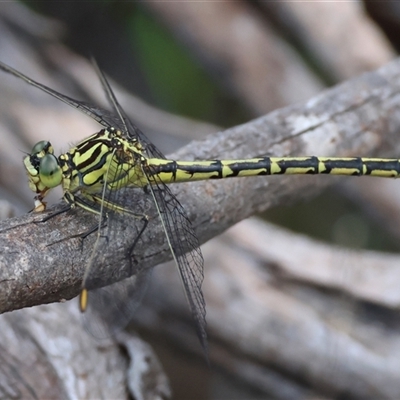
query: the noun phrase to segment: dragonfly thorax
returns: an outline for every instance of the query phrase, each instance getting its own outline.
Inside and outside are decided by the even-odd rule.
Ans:
[[[62,170],[62,184],[64,193],[66,192],[75,193],[79,192],[84,195],[88,195],[99,194],[103,191],[104,187],[108,190],[118,190],[123,187],[133,184],[137,186],[143,186],[147,183],[144,179],[141,167],[142,158],[142,154],[136,146],[136,143],[127,141],[119,130],[112,128],[104,129],[82,141],[72,148],[67,152],[59,156],[59,164]]]

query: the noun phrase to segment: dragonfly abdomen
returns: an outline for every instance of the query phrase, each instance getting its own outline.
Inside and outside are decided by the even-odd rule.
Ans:
[[[396,159],[363,158],[359,157],[340,158],[308,156],[310,157],[266,157],[250,159],[234,160],[190,161],[178,161],[158,159],[147,159],[147,164],[150,176],[156,176],[166,183],[183,182],[246,176],[297,174],[323,174],[357,176],[367,175],[383,177],[396,177],[400,175],[400,160]]]

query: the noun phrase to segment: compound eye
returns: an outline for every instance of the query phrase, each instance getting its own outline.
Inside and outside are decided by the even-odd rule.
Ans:
[[[39,167],[40,180],[45,186],[49,188],[53,188],[61,184],[62,178],[62,171],[59,165],[56,157],[52,154],[47,154],[40,159],[40,169]]]
[[[52,153],[52,150],[48,151],[48,149],[51,149],[51,145],[50,142],[46,141],[43,140],[35,144],[30,154],[33,155],[37,154],[43,151],[45,151],[45,153],[49,152]]]

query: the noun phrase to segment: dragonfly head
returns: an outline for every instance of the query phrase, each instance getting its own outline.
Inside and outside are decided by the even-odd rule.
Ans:
[[[28,176],[30,189],[39,194],[42,199],[52,187],[53,188],[61,184],[62,178],[62,171],[57,158],[54,154],[53,146],[47,141],[39,141],[33,148],[30,154],[24,158],[24,163]]]

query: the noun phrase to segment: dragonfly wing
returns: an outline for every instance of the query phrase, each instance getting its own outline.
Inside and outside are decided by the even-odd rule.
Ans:
[[[115,127],[122,129],[120,120],[117,116],[106,110],[88,103],[73,99],[54,90],[30,78],[11,67],[1,62],[0,63],[0,69],[11,74],[20,79],[59,100],[85,114],[106,128]]]
[[[148,285],[150,269],[143,270],[135,259],[134,254],[134,248],[141,239],[141,235],[147,226],[147,213],[156,214],[152,197],[144,192],[142,188],[121,188],[117,190],[106,190],[103,197],[99,197],[98,202],[106,202],[108,207],[103,210],[101,221],[96,236],[95,243],[91,245],[91,255],[87,264],[82,286],[88,293],[87,308],[84,313],[85,328],[95,337],[100,339],[109,337],[127,326],[137,309]],[[100,212],[101,204],[93,204],[85,198],[84,202]],[[112,209],[112,205],[124,207],[124,211]],[[122,264],[126,264],[124,268],[120,268]],[[117,282],[110,285],[109,282]],[[95,318],[91,320],[93,313]]]
[[[83,313],[84,325],[86,330],[97,339],[106,339],[114,335],[123,329],[128,325],[137,309],[141,303],[150,281],[152,269],[147,269],[136,273],[135,275],[110,285],[104,287],[91,290],[88,293],[88,309]]]
[[[154,198],[171,251],[178,269],[185,293],[188,302],[196,325],[196,331],[205,354],[207,355],[206,308],[204,297],[202,291],[202,284],[204,277],[204,260],[199,245],[198,239],[194,231],[191,223],[183,207],[167,186],[153,174],[152,180],[156,183],[149,188]]]
[[[128,138],[139,141],[143,146],[143,153],[150,157],[166,159],[165,158],[164,154],[160,151],[157,148],[138,127],[133,124],[118,101],[106,77],[94,59],[91,59],[101,83],[104,91],[110,104],[115,112],[115,116],[119,117],[117,126],[123,131]]]

